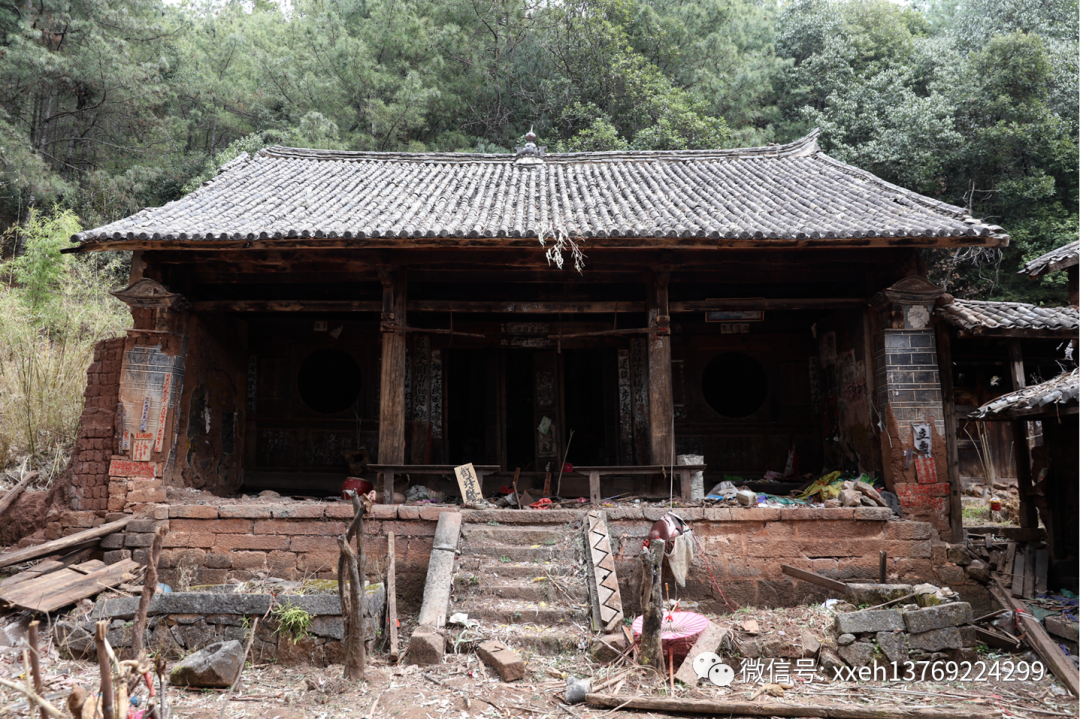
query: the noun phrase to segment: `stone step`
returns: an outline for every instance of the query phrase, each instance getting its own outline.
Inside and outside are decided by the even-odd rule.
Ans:
[[[505,625],[529,624],[545,626],[556,626],[565,625],[569,631],[574,631],[573,627],[575,623],[580,627],[588,628],[590,611],[585,602],[575,606],[568,606],[568,603],[543,602],[498,598],[487,596],[455,597],[448,614],[462,612],[467,613],[470,619],[475,619],[481,622],[482,627]]]
[[[561,591],[545,576],[539,582],[534,578],[525,578],[515,579],[472,574],[465,583],[459,579],[457,593],[464,600],[468,597],[494,597],[552,604],[587,603],[587,591],[580,582],[560,582]]]
[[[557,627],[533,624],[504,624],[483,624],[476,629],[486,638],[494,638],[504,643],[511,648],[526,655],[535,654],[546,656],[552,656],[567,653],[576,654],[582,650],[582,644],[590,637],[579,630],[568,631]],[[452,648],[453,637],[458,627],[448,627],[451,640],[450,652]]]
[[[565,542],[568,538],[569,532],[563,527],[523,525],[506,525],[492,526],[484,524],[465,524],[462,528],[462,542],[479,542],[512,546],[556,546]]]
[[[546,562],[565,561],[566,551],[561,547],[540,545],[524,546],[491,545],[463,542],[460,546],[460,558],[475,557],[490,557],[505,563],[533,563],[542,564]]]
[[[529,578],[547,575],[567,581],[580,581],[580,568],[563,562],[552,561],[540,562],[500,562],[496,558],[484,556],[463,556],[458,558],[457,569],[457,575],[497,576],[503,578]]]

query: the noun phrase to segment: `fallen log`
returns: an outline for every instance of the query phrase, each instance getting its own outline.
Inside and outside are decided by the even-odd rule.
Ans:
[[[90,540],[99,539],[122,529],[136,517],[132,515],[119,520],[38,545],[12,552],[0,553],[0,568],[55,554],[79,545]]]
[[[17,485],[4,496],[0,501],[0,517],[9,508],[20,495],[27,485],[38,476],[38,471],[33,471],[26,474]]]
[[[717,716],[802,717],[815,717],[831,719],[990,719],[1001,714],[988,709],[977,710],[953,706],[945,707],[875,706],[791,704],[762,703],[742,701],[679,699],[651,697],[628,697],[591,693],[586,695],[585,702],[589,706],[603,708],[618,708],[677,713],[702,714]]]
[[[846,595],[848,588],[847,584],[812,572],[796,568],[782,563],[781,569],[783,573]]]

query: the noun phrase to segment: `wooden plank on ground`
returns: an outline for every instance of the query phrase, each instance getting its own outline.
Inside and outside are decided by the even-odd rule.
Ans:
[[[975,633],[978,640],[986,645],[1011,651],[1018,651],[1020,648],[1020,643],[1012,638],[999,632],[981,627],[975,627]]]
[[[1054,640],[1050,638],[1041,622],[1028,612],[1025,603],[1011,596],[1009,590],[996,578],[986,585],[994,599],[1003,607],[1014,611],[1018,619],[1018,624],[1025,632],[1027,641],[1035,650],[1056,677],[1076,696],[1080,695],[1080,673]]]
[[[1007,545],[1006,555],[1004,568],[1004,573],[1011,579],[1013,572],[1013,568],[1017,549],[1017,545],[1015,541],[1009,541]]]
[[[94,559],[79,564],[73,565],[70,568],[74,571],[83,574],[88,574],[101,568],[102,567],[106,566],[104,562],[100,560]]]
[[[701,654],[709,652],[718,653],[725,636],[730,631],[710,621],[706,628],[696,640],[675,676],[679,681],[691,687],[696,687],[699,679],[694,667],[694,660]]]
[[[848,587],[845,583],[804,570],[793,567],[789,565],[782,564],[781,567],[783,573],[797,578],[841,593],[846,594]]]
[[[1025,566],[1026,556],[1022,548],[1018,547],[1014,559],[1012,573],[1011,595],[1019,597],[1023,596],[1024,588]]]
[[[589,595],[592,608],[594,629],[605,633],[612,632],[623,619],[624,613],[611,544],[605,514],[602,510],[592,510],[587,513],[584,528],[588,566]]]
[[[0,568],[29,561],[65,551],[76,547],[88,541],[98,539],[123,529],[128,523],[134,519],[134,515],[130,515],[119,520],[80,532],[39,545],[12,552],[0,553]]]
[[[989,719],[1001,714],[989,708],[977,708],[956,704],[946,707],[882,706],[861,706],[850,704],[820,705],[798,703],[786,704],[729,700],[725,699],[683,699],[645,696],[631,697],[590,693],[585,698],[586,704],[592,707],[634,709],[662,713],[687,714],[702,714],[714,716],[801,717],[816,717],[830,719]]]
[[[141,565],[129,558],[112,565],[106,565],[88,574],[81,574],[69,568],[58,571],[20,584],[8,592],[0,593],[0,599],[22,608],[43,613],[50,613],[131,579],[130,574]]]

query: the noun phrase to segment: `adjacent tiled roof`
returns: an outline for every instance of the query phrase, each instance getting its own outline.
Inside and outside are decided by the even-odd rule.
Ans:
[[[992,400],[983,405],[968,416],[975,418],[990,418],[1001,415],[1005,416],[1031,414],[1043,410],[1051,414],[1056,407],[1077,404],[1080,387],[1080,369],[1074,369],[1051,380],[1015,391]]]
[[[1029,262],[1020,270],[1018,274],[1027,274],[1032,278],[1037,278],[1049,272],[1063,269],[1080,263],[1080,241],[1074,241],[1045,254]]]
[[[1009,330],[1077,331],[1080,326],[1080,314],[1076,307],[1040,307],[1025,303],[969,300],[957,299],[950,304],[937,307],[936,312],[946,321],[972,334],[1008,334]]]
[[[909,191],[825,156],[816,145],[817,131],[789,145],[734,150],[572,153],[534,157],[506,154],[340,152],[273,147],[228,162],[214,179],[183,199],[77,235],[72,240],[242,240],[292,238],[491,238],[548,236],[560,231],[574,238],[606,237],[772,239],[930,238],[965,237],[973,244],[1007,244],[1002,228],[969,218],[964,210]]]

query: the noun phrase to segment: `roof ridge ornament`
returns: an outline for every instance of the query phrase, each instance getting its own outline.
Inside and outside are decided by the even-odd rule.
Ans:
[[[516,157],[515,164],[531,165],[534,164],[543,164],[543,160],[546,150],[546,146],[536,146],[537,136],[531,127],[529,132],[525,136],[525,145],[522,147],[515,147]]]

